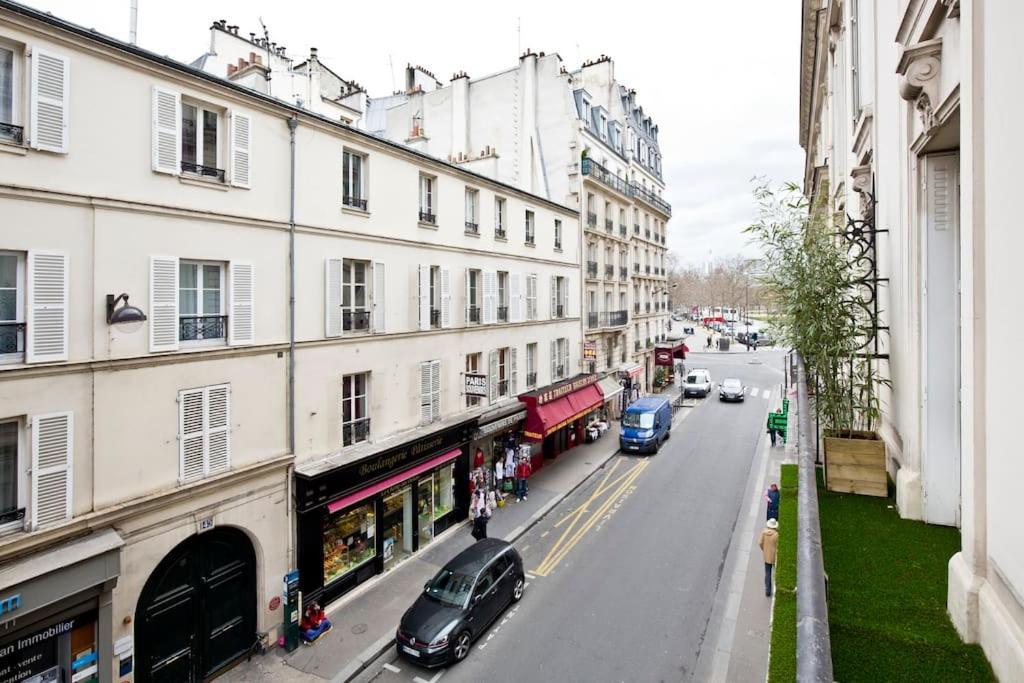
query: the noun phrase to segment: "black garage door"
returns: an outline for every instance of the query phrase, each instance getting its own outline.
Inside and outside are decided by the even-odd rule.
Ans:
[[[251,543],[241,530],[217,528],[188,539],[177,546],[152,573],[141,594],[136,615],[137,682],[181,683],[205,680],[222,671],[246,653],[254,642],[256,630],[255,557]]]

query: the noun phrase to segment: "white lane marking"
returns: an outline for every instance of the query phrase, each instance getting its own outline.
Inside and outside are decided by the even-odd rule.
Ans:
[[[525,582],[524,585],[524,589],[530,585],[530,582]]]
[[[436,683],[441,676],[446,670],[442,669],[430,679],[426,680],[418,676],[413,679],[416,683]]]
[[[550,532],[551,531],[546,531],[541,534],[541,538],[543,538],[547,536]]]
[[[527,546],[523,546],[520,552],[523,553],[525,553],[530,547],[530,545],[525,545]]]
[[[401,669],[389,663],[384,663],[383,668],[393,673],[400,673]]]
[[[753,398],[757,398],[758,394],[758,388],[752,388],[750,392],[750,396]]]
[[[533,580],[537,577],[529,573],[525,573],[526,578]]]

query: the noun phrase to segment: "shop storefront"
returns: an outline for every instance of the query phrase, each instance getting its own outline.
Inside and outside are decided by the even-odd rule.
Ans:
[[[113,680],[113,651],[110,595],[119,575],[119,558],[123,540],[110,528],[46,551],[17,560],[4,568],[4,587],[0,602],[0,681],[43,683],[108,683]],[[127,673],[131,673],[131,651],[127,651]]]
[[[604,403],[604,398],[597,385],[598,377],[592,374],[583,374],[535,391],[520,395],[519,400],[526,404],[527,414],[523,436],[539,445],[531,454],[531,462],[534,469],[541,467],[545,458],[552,458],[584,442],[586,425],[600,417]]]
[[[605,376],[598,383],[598,387],[602,394],[603,398],[606,415],[609,420],[620,419],[622,412],[622,406],[623,382],[614,376]]]
[[[498,485],[495,472],[497,463],[505,464],[507,451],[510,447],[515,455],[519,453],[519,447],[523,440],[522,432],[527,413],[525,406],[516,399],[494,407],[480,415],[477,428],[474,432],[470,450],[471,456],[471,466],[475,471],[478,467],[484,474],[488,486],[493,487]]]
[[[622,382],[623,390],[621,397],[621,409],[623,410],[645,393],[645,378],[646,370],[644,365],[634,363],[621,367],[619,373],[619,377]]]
[[[474,420],[467,421],[333,468],[327,468],[321,462],[296,470],[296,489],[298,516],[298,558],[301,590],[306,598],[330,602],[372,576],[388,571],[431,543],[435,537],[467,517],[469,498],[469,444]]]

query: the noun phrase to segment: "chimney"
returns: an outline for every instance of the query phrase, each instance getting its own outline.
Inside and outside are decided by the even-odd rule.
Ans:
[[[528,49],[520,59],[521,106],[522,106],[519,147],[518,177],[515,181],[518,187],[530,192],[534,192],[534,155],[537,143],[534,137],[536,132],[537,86],[537,55]]]
[[[470,114],[469,89],[470,80],[467,74],[463,71],[454,75],[451,84],[452,127],[451,136],[452,151],[461,157],[470,150],[469,120]]]

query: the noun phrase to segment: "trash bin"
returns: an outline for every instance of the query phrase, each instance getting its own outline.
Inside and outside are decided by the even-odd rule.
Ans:
[[[719,351],[729,351],[730,341],[728,337],[722,337],[718,338],[718,345]]]

